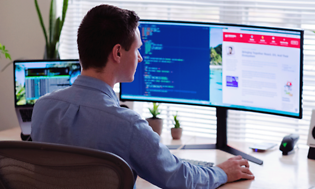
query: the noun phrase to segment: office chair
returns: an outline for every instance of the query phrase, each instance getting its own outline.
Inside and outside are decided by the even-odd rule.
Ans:
[[[123,159],[116,155],[111,153],[102,151],[85,148],[56,144],[22,141],[0,141],[0,188],[7,189],[23,188],[38,189],[60,189],[64,188],[71,189],[89,188],[94,189],[100,188],[105,189],[132,189],[134,184],[134,176],[132,171],[128,164]]]

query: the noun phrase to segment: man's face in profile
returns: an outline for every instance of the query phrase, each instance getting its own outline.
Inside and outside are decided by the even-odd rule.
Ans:
[[[123,50],[122,62],[124,70],[123,71],[123,75],[124,79],[121,81],[119,82],[131,82],[134,80],[134,76],[137,66],[138,63],[142,61],[142,57],[139,51],[139,49],[142,45],[141,37],[140,36],[140,32],[138,28],[134,31],[135,33],[135,38],[132,44],[130,49],[127,51]]]

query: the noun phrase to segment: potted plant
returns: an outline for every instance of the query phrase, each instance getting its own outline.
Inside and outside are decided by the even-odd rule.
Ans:
[[[148,108],[150,112],[152,115],[152,117],[146,119],[151,127],[152,127],[153,131],[154,131],[158,134],[161,135],[163,126],[163,119],[157,117],[160,113],[159,109],[158,109],[160,104],[154,103],[153,104],[153,108]]]
[[[61,33],[65,19],[68,6],[68,0],[63,0],[62,14],[62,18],[58,17],[57,19],[56,16],[56,4],[54,0],[51,0],[50,6],[49,23],[49,31],[48,36],[43,22],[43,21],[40,9],[39,8],[37,0],[35,0],[35,5],[39,19],[44,35],[46,44],[45,47],[44,59],[60,59],[59,50],[59,42]]]
[[[175,116],[174,114],[173,117],[174,121],[173,119],[174,126],[175,127],[171,128],[171,134],[173,139],[180,139],[182,135],[182,128],[180,126],[180,121],[179,123],[177,112]]]

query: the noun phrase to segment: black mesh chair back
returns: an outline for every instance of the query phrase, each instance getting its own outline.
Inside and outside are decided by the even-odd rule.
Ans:
[[[96,189],[100,188],[105,189],[132,189],[135,181],[133,173],[129,165],[120,157],[112,153],[85,148],[56,144],[22,141],[0,141],[0,188],[7,189],[85,189],[87,188]]]

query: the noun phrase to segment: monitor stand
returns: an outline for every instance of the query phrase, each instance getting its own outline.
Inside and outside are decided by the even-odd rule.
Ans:
[[[217,133],[216,144],[209,144],[185,145],[180,149],[218,149],[234,155],[240,155],[245,159],[254,163],[261,165],[263,164],[263,161],[247,154],[238,150],[227,145],[227,108],[219,107],[216,108],[217,124]],[[168,145],[169,149],[176,149],[181,145]]]

